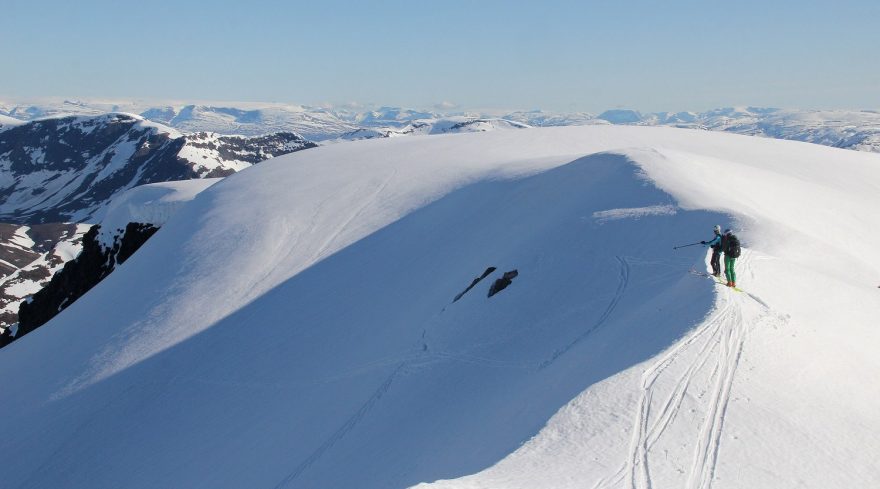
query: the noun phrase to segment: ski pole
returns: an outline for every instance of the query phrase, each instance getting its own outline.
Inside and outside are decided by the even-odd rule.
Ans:
[[[701,242],[695,242],[697,243],[685,244],[687,245],[674,246],[673,248],[674,250],[686,247],[702,244]]]

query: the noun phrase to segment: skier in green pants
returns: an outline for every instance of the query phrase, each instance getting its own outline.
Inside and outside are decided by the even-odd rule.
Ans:
[[[727,286],[732,287],[736,287],[735,260],[740,256],[741,250],[740,243],[737,237],[733,234],[731,229],[727,229],[722,236],[721,241],[721,248],[724,254],[725,276],[727,280]]]

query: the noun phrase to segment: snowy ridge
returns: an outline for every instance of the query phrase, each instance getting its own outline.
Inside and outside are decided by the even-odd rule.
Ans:
[[[0,418],[0,450],[30,454],[3,471],[10,487],[404,487],[441,480],[440,487],[867,487],[880,477],[876,465],[879,393],[864,386],[879,374],[876,289],[880,258],[873,252],[880,217],[862,210],[880,207],[878,156],[799,143],[668,128],[592,126],[371,140],[332,145],[276,158],[207,188],[182,208],[120,269],[41,329],[3,349],[0,367],[27,373],[18,378],[0,378],[0,399],[11,415]],[[733,223],[746,247],[739,267],[741,294],[688,272],[705,264],[706,252],[698,246],[672,252],[672,246],[709,237],[712,225]],[[507,288],[488,299],[488,287],[512,269],[519,271]],[[489,267],[497,268],[453,304],[453,298]],[[620,217],[599,223],[595,215]]]
[[[207,178],[205,179],[158,183],[139,186],[129,190],[113,200],[107,208],[106,214],[100,223],[100,228],[97,238],[100,244],[106,249],[110,249],[129,223],[149,224],[158,227],[162,226],[186,203],[193,199],[198,194],[221,180],[217,178]]]
[[[0,131],[6,130],[12,127],[15,127],[25,123],[25,122],[14,118],[3,115],[0,115]]]

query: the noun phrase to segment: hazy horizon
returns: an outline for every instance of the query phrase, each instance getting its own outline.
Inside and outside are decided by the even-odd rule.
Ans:
[[[8,23],[0,33],[7,71],[0,81],[0,95],[13,99],[35,98],[205,100],[236,102],[276,102],[314,106],[352,103],[425,108],[435,107],[541,109],[553,112],[599,112],[612,108],[630,108],[644,112],[701,111],[720,107],[749,106],[812,109],[880,109],[880,66],[869,62],[880,42],[880,4],[866,0],[837,1],[831,9],[825,1],[767,2],[752,0],[723,5],[689,0],[658,3],[638,1],[616,3],[561,1],[546,5],[513,1],[449,2],[437,6],[392,0],[378,4],[338,1],[308,3],[261,0],[250,2],[219,1],[210,3],[158,0],[147,9],[139,4],[101,0],[80,3],[10,0],[1,8]]]
[[[684,109],[673,107],[661,110],[644,110],[638,107],[620,106],[591,111],[583,110],[556,110],[540,107],[469,107],[434,104],[430,106],[404,106],[385,103],[363,103],[355,102],[333,103],[302,103],[294,101],[270,101],[256,100],[252,101],[230,100],[176,99],[125,97],[73,97],[53,96],[31,97],[11,97],[0,94],[0,103],[17,106],[43,106],[59,105],[69,102],[92,106],[111,105],[127,106],[141,108],[166,106],[181,107],[189,105],[251,109],[266,108],[278,106],[358,112],[375,111],[384,108],[431,112],[442,114],[470,113],[475,114],[500,115],[518,112],[544,112],[552,114],[581,113],[596,116],[608,111],[619,110],[632,110],[642,114],[690,112],[699,113],[723,109],[765,109],[801,111],[834,111],[877,112],[878,108],[866,107],[820,107],[812,108],[784,106],[765,106],[753,104],[745,104],[709,107],[698,109]]]

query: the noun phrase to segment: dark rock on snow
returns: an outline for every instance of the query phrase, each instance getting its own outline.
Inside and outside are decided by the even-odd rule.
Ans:
[[[518,277],[518,271],[515,269],[511,271],[505,272],[501,278],[496,280],[490,288],[488,293],[488,297],[491,297],[499,292],[504,289],[512,283],[513,278]]]
[[[456,295],[453,301],[454,303],[458,300],[469,291],[482,280],[497,269],[494,267],[488,267],[481,276],[476,277],[468,287],[463,291]]]

